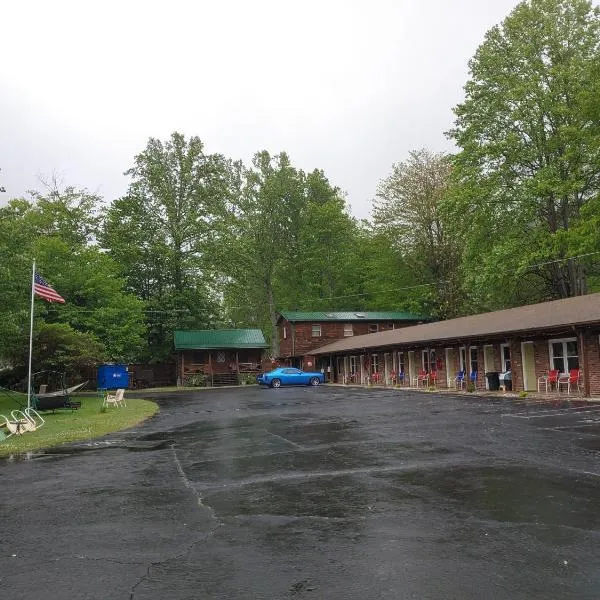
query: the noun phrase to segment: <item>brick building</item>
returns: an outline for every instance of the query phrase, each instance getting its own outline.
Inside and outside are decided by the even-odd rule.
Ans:
[[[584,395],[600,395],[600,293],[577,297],[420,325],[398,330],[379,332],[357,338],[345,338],[311,351],[317,360],[327,363],[335,381],[342,383],[351,380],[364,381],[368,378],[390,384],[394,375],[402,373],[406,384],[414,384],[420,371],[435,373],[437,387],[452,387],[458,372],[475,373],[476,388],[485,389],[490,385],[485,373],[510,371],[513,390],[537,390],[538,380],[550,370],[558,370],[563,376],[573,369],[580,369],[578,387]]]
[[[359,311],[345,312],[308,312],[284,311],[279,314],[277,325],[278,329],[280,354],[279,358],[288,364],[307,369],[313,369],[322,365],[316,364],[311,352],[329,342],[377,332],[398,329],[430,320],[426,317],[405,312],[363,312]]]

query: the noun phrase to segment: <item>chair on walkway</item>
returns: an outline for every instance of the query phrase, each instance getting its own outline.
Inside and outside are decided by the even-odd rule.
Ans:
[[[558,368],[553,370],[549,370],[546,374],[539,377],[537,381],[538,393],[540,393],[543,386],[547,394],[549,386],[551,391],[553,386],[557,388],[559,373]]]
[[[402,386],[405,382],[406,377],[404,371],[400,371],[397,376],[398,383]]]
[[[110,406],[127,406],[124,399],[124,395],[125,389],[117,389],[115,394],[106,393],[104,400],[103,405],[107,407]]]
[[[421,382],[422,383],[424,387],[429,385],[429,375],[425,370],[421,369],[418,374],[417,377],[417,388]]]
[[[469,375],[470,382],[472,383],[475,388],[477,387],[477,383],[478,371],[471,371]]]
[[[437,387],[437,381],[438,375],[436,370],[432,370],[429,374],[429,384],[435,387]]]
[[[461,371],[457,372],[457,373],[453,381],[455,390],[456,389],[463,389],[465,376],[465,372],[461,370]]]
[[[571,369],[568,375],[559,376],[557,382],[559,392],[562,386],[566,386],[567,390],[567,394],[570,394],[572,387],[577,386],[578,392],[580,388],[580,369]]]

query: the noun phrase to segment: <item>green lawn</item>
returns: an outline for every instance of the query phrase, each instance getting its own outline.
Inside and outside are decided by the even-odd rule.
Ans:
[[[127,407],[112,407],[101,413],[101,399],[94,397],[78,397],[82,404],[81,408],[72,412],[64,409],[55,412],[40,413],[46,422],[43,426],[35,431],[13,436],[0,442],[0,456],[2,456],[55,446],[67,442],[95,438],[111,432],[131,427],[155,414],[158,410],[158,405],[152,401],[137,399],[126,399]],[[20,408],[19,402],[26,405],[26,396],[0,394],[0,413],[10,418],[10,411]]]

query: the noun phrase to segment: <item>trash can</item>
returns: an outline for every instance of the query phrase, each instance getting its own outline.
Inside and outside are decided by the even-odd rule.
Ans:
[[[491,391],[498,391],[500,388],[499,372],[486,372],[486,376],[488,384],[488,389]]]
[[[118,389],[120,388],[127,389],[129,385],[129,375],[127,365],[121,364],[105,364],[98,367],[97,376],[97,389]]]

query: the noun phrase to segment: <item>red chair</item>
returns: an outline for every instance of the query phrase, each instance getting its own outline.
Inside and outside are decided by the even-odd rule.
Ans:
[[[421,382],[424,386],[428,385],[429,381],[429,375],[426,371],[422,370],[420,370],[417,377],[417,388]]]
[[[372,374],[371,379],[372,383],[377,384],[381,383],[382,381],[382,377],[381,373],[377,372],[376,372]]]
[[[548,388],[549,386],[551,391],[553,385],[556,389],[558,385],[559,371],[558,369],[554,369],[549,371],[544,375],[538,378],[537,382],[538,386],[538,393],[541,392],[541,387],[545,385],[545,392],[548,393]]]
[[[433,386],[437,386],[437,371],[433,370],[429,373],[429,381]]]
[[[572,387],[576,385],[579,392],[580,384],[580,369],[571,369],[568,375],[558,377],[557,383],[559,392],[562,384],[563,385],[567,386],[567,393],[570,394]]]

